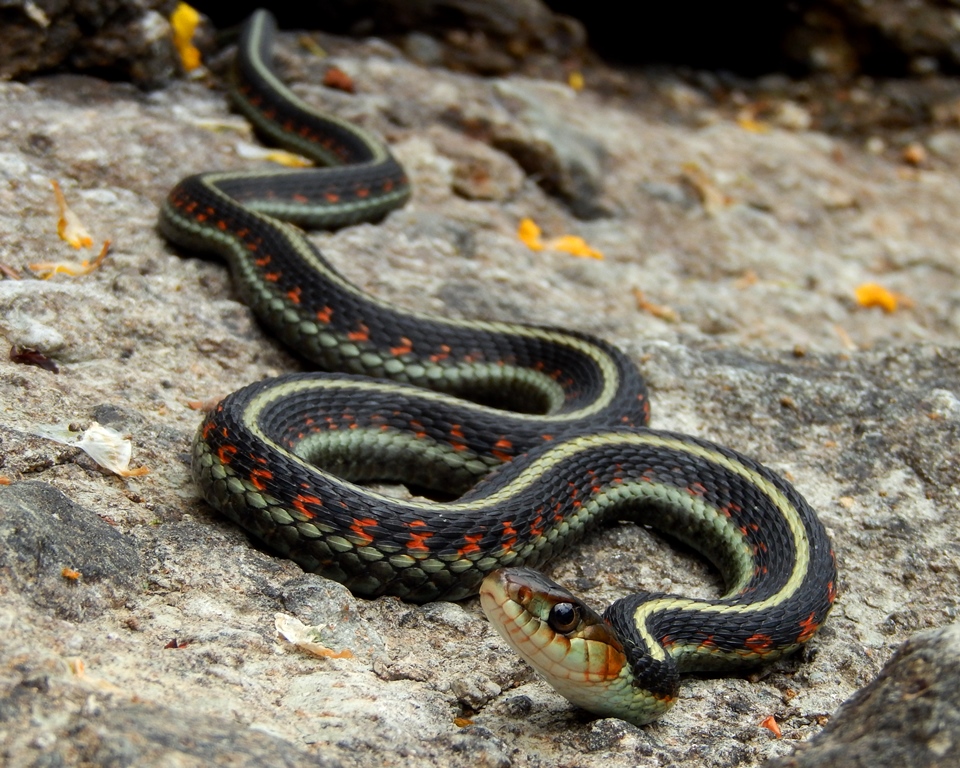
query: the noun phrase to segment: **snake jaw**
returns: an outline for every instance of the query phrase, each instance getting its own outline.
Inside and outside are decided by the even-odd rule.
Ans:
[[[623,695],[633,696],[630,670],[623,645],[613,628],[594,611],[565,589],[533,570],[525,568],[510,568],[496,570],[487,576],[480,587],[481,606],[491,623],[508,644],[562,695],[573,703],[596,714],[637,721],[622,705]],[[577,617],[567,626],[557,627],[557,606],[570,606]]]

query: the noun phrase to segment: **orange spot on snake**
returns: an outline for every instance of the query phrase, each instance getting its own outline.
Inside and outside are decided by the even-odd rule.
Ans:
[[[464,536],[464,541],[468,543],[461,547],[456,551],[462,556],[463,556],[481,551],[480,550],[479,542],[484,538],[482,533],[470,534]]]
[[[323,501],[319,497],[308,495],[298,494],[292,501],[292,505],[295,509],[308,518],[314,518],[317,514],[311,510],[307,509],[307,506],[319,507],[323,507]]]
[[[770,649],[774,644],[773,640],[769,635],[761,633],[755,633],[745,640],[745,646],[751,650],[760,653]]]
[[[358,535],[366,544],[373,542],[374,538],[372,534],[368,533],[366,529],[378,526],[378,520],[371,518],[366,518],[360,519],[354,518],[353,523],[350,527],[352,531]]]
[[[449,345],[441,344],[440,347],[440,352],[430,356],[430,360],[433,362],[438,362],[449,358],[451,349]]]
[[[507,552],[511,550],[517,541],[517,532],[513,525],[513,520],[509,520],[502,523],[503,529],[503,538],[502,546],[504,551]]]
[[[347,333],[347,338],[352,341],[369,341],[369,329],[367,325],[363,323],[359,323],[358,330]]]
[[[257,490],[265,490],[267,486],[263,481],[273,479],[273,473],[268,470],[262,469],[253,469],[250,473],[250,480]]]
[[[422,553],[429,553],[429,547],[426,543],[434,534],[428,531],[420,533],[411,530],[409,533],[411,539],[406,545],[408,551]],[[427,527],[427,522],[417,520],[407,523],[408,528],[421,527]]]
[[[400,341],[400,345],[390,348],[391,355],[399,356],[413,352],[413,343],[408,337],[401,337]]]
[[[698,648],[701,650],[710,651],[711,652],[716,649],[716,644],[714,640],[714,635],[710,634],[699,644]]]
[[[807,619],[800,622],[801,631],[797,639],[798,642],[805,642],[811,638],[819,628],[819,624],[815,619],[815,615],[812,611]]]

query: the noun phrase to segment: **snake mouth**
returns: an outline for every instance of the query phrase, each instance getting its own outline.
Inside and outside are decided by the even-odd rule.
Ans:
[[[558,689],[572,683],[588,684],[606,681],[619,676],[626,662],[623,646],[612,627],[591,609],[565,589],[536,571],[526,568],[503,568],[490,573],[483,581],[479,591],[482,608],[495,629],[517,653]]]

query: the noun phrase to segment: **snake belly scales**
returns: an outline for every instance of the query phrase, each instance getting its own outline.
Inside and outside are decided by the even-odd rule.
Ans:
[[[729,449],[693,437],[649,429],[646,388],[634,364],[617,348],[584,334],[558,329],[430,316],[394,307],[360,290],[337,273],[299,228],[339,227],[382,217],[410,197],[406,174],[383,143],[353,124],[315,110],[292,93],[273,69],[271,49],[276,27],[269,13],[259,10],[245,23],[235,60],[232,94],[237,107],[266,139],[312,158],[318,168],[196,174],[178,183],[161,208],[160,231],[180,247],[220,254],[230,264],[237,291],[267,329],[325,372],[289,374],[251,384],[225,398],[202,422],[193,447],[193,476],[210,505],[304,569],[343,583],[359,596],[395,595],[407,601],[460,600],[480,592],[482,608],[507,642],[568,699],[592,712],[641,724],[659,717],[677,698],[680,672],[735,670],[790,653],[815,634],[836,596],[836,570],[830,542],[816,514],[790,484],[765,467]],[[606,520],[632,520],[655,527],[701,551],[721,571],[728,591],[716,600],[641,592],[617,600],[601,615],[533,569],[559,554]],[[360,485],[371,480],[403,482],[439,491],[455,499],[444,503],[390,498]]]

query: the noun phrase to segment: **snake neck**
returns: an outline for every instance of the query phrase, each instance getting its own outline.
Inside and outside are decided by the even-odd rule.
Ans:
[[[603,614],[603,620],[610,626],[622,645],[627,659],[622,675],[629,681],[629,691],[625,691],[625,698],[638,700],[627,706],[640,707],[651,714],[651,720],[670,707],[678,695],[680,670],[676,658],[668,651],[664,641],[669,642],[667,628],[662,625],[663,614],[654,613],[639,627],[635,620],[637,610],[649,601],[661,599],[665,595],[640,592],[613,602]]]

